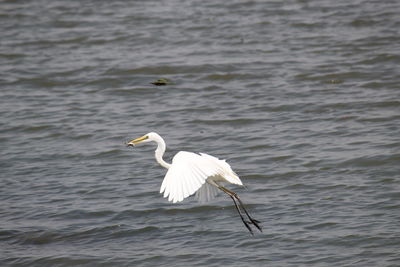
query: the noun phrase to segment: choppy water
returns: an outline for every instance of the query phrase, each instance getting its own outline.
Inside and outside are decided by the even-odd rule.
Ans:
[[[1,168],[0,179],[0,266],[359,266],[400,266],[400,57],[400,3],[396,1],[178,1],[44,1],[0,1]],[[240,195],[255,218],[261,221],[265,232],[251,236],[243,226],[229,198],[222,195],[206,205],[200,205],[191,198],[180,204],[169,204],[158,192],[165,170],[157,166],[153,158],[153,144],[129,150],[123,142],[155,130],[165,138],[168,148],[166,156],[169,161],[178,150],[205,152],[228,160],[248,188],[229,187]],[[171,79],[175,84],[160,87],[149,84],[161,77]]]

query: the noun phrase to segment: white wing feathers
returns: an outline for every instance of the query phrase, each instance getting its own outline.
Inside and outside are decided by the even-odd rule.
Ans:
[[[198,191],[197,198],[201,201],[207,201],[212,198],[217,194],[218,190],[205,182],[208,179],[242,185],[242,183],[238,176],[234,173],[228,163],[215,157],[202,153],[198,154],[190,152],[181,151],[174,156],[172,163],[161,185],[160,193],[164,193],[164,197],[168,197],[168,201],[179,202]]]
[[[209,184],[206,182],[196,193],[195,197],[200,203],[204,203],[209,201],[215,197],[219,193],[219,189],[216,186]]]

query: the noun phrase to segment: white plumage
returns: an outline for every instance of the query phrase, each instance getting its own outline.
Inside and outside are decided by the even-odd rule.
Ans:
[[[211,190],[209,184],[213,185],[216,182],[226,182],[239,185],[243,185],[238,176],[234,173],[229,165],[225,161],[203,153],[198,154],[190,152],[182,151],[175,155],[165,177],[161,186],[160,193],[164,193],[164,197],[168,197],[168,200],[174,203],[179,202],[198,191],[201,190],[197,195],[198,200],[201,202],[205,202],[213,198],[216,194],[217,190]]]
[[[237,194],[223,187],[220,183],[224,182],[239,185],[243,185],[243,183],[227,162],[210,155],[202,153],[198,154],[190,152],[182,151],[178,152],[174,157],[171,164],[164,161],[162,157],[166,149],[166,145],[163,139],[156,133],[152,132],[141,137],[128,142],[128,146],[133,146],[139,143],[149,142],[153,141],[157,143],[157,148],[155,151],[155,158],[160,165],[168,169],[161,185],[160,191],[166,199],[174,203],[179,202],[196,193],[196,198],[201,202],[206,202],[213,198],[218,194],[218,190],[221,190],[230,196],[234,202],[236,208],[243,222],[249,231],[253,233],[249,225],[252,224],[262,231],[257,220],[251,218]],[[249,220],[248,222],[244,218],[241,210],[242,208]]]

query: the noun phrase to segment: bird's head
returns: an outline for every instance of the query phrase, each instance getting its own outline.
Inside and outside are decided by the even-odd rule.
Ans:
[[[140,143],[144,143],[159,140],[157,139],[161,138],[157,133],[151,132],[141,137],[128,142],[127,145],[128,146],[134,146]]]

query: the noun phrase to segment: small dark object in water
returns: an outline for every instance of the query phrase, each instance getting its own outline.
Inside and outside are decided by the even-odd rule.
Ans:
[[[157,81],[150,83],[158,86],[163,86],[169,84],[171,84],[171,81],[169,79],[163,78],[158,79]]]

